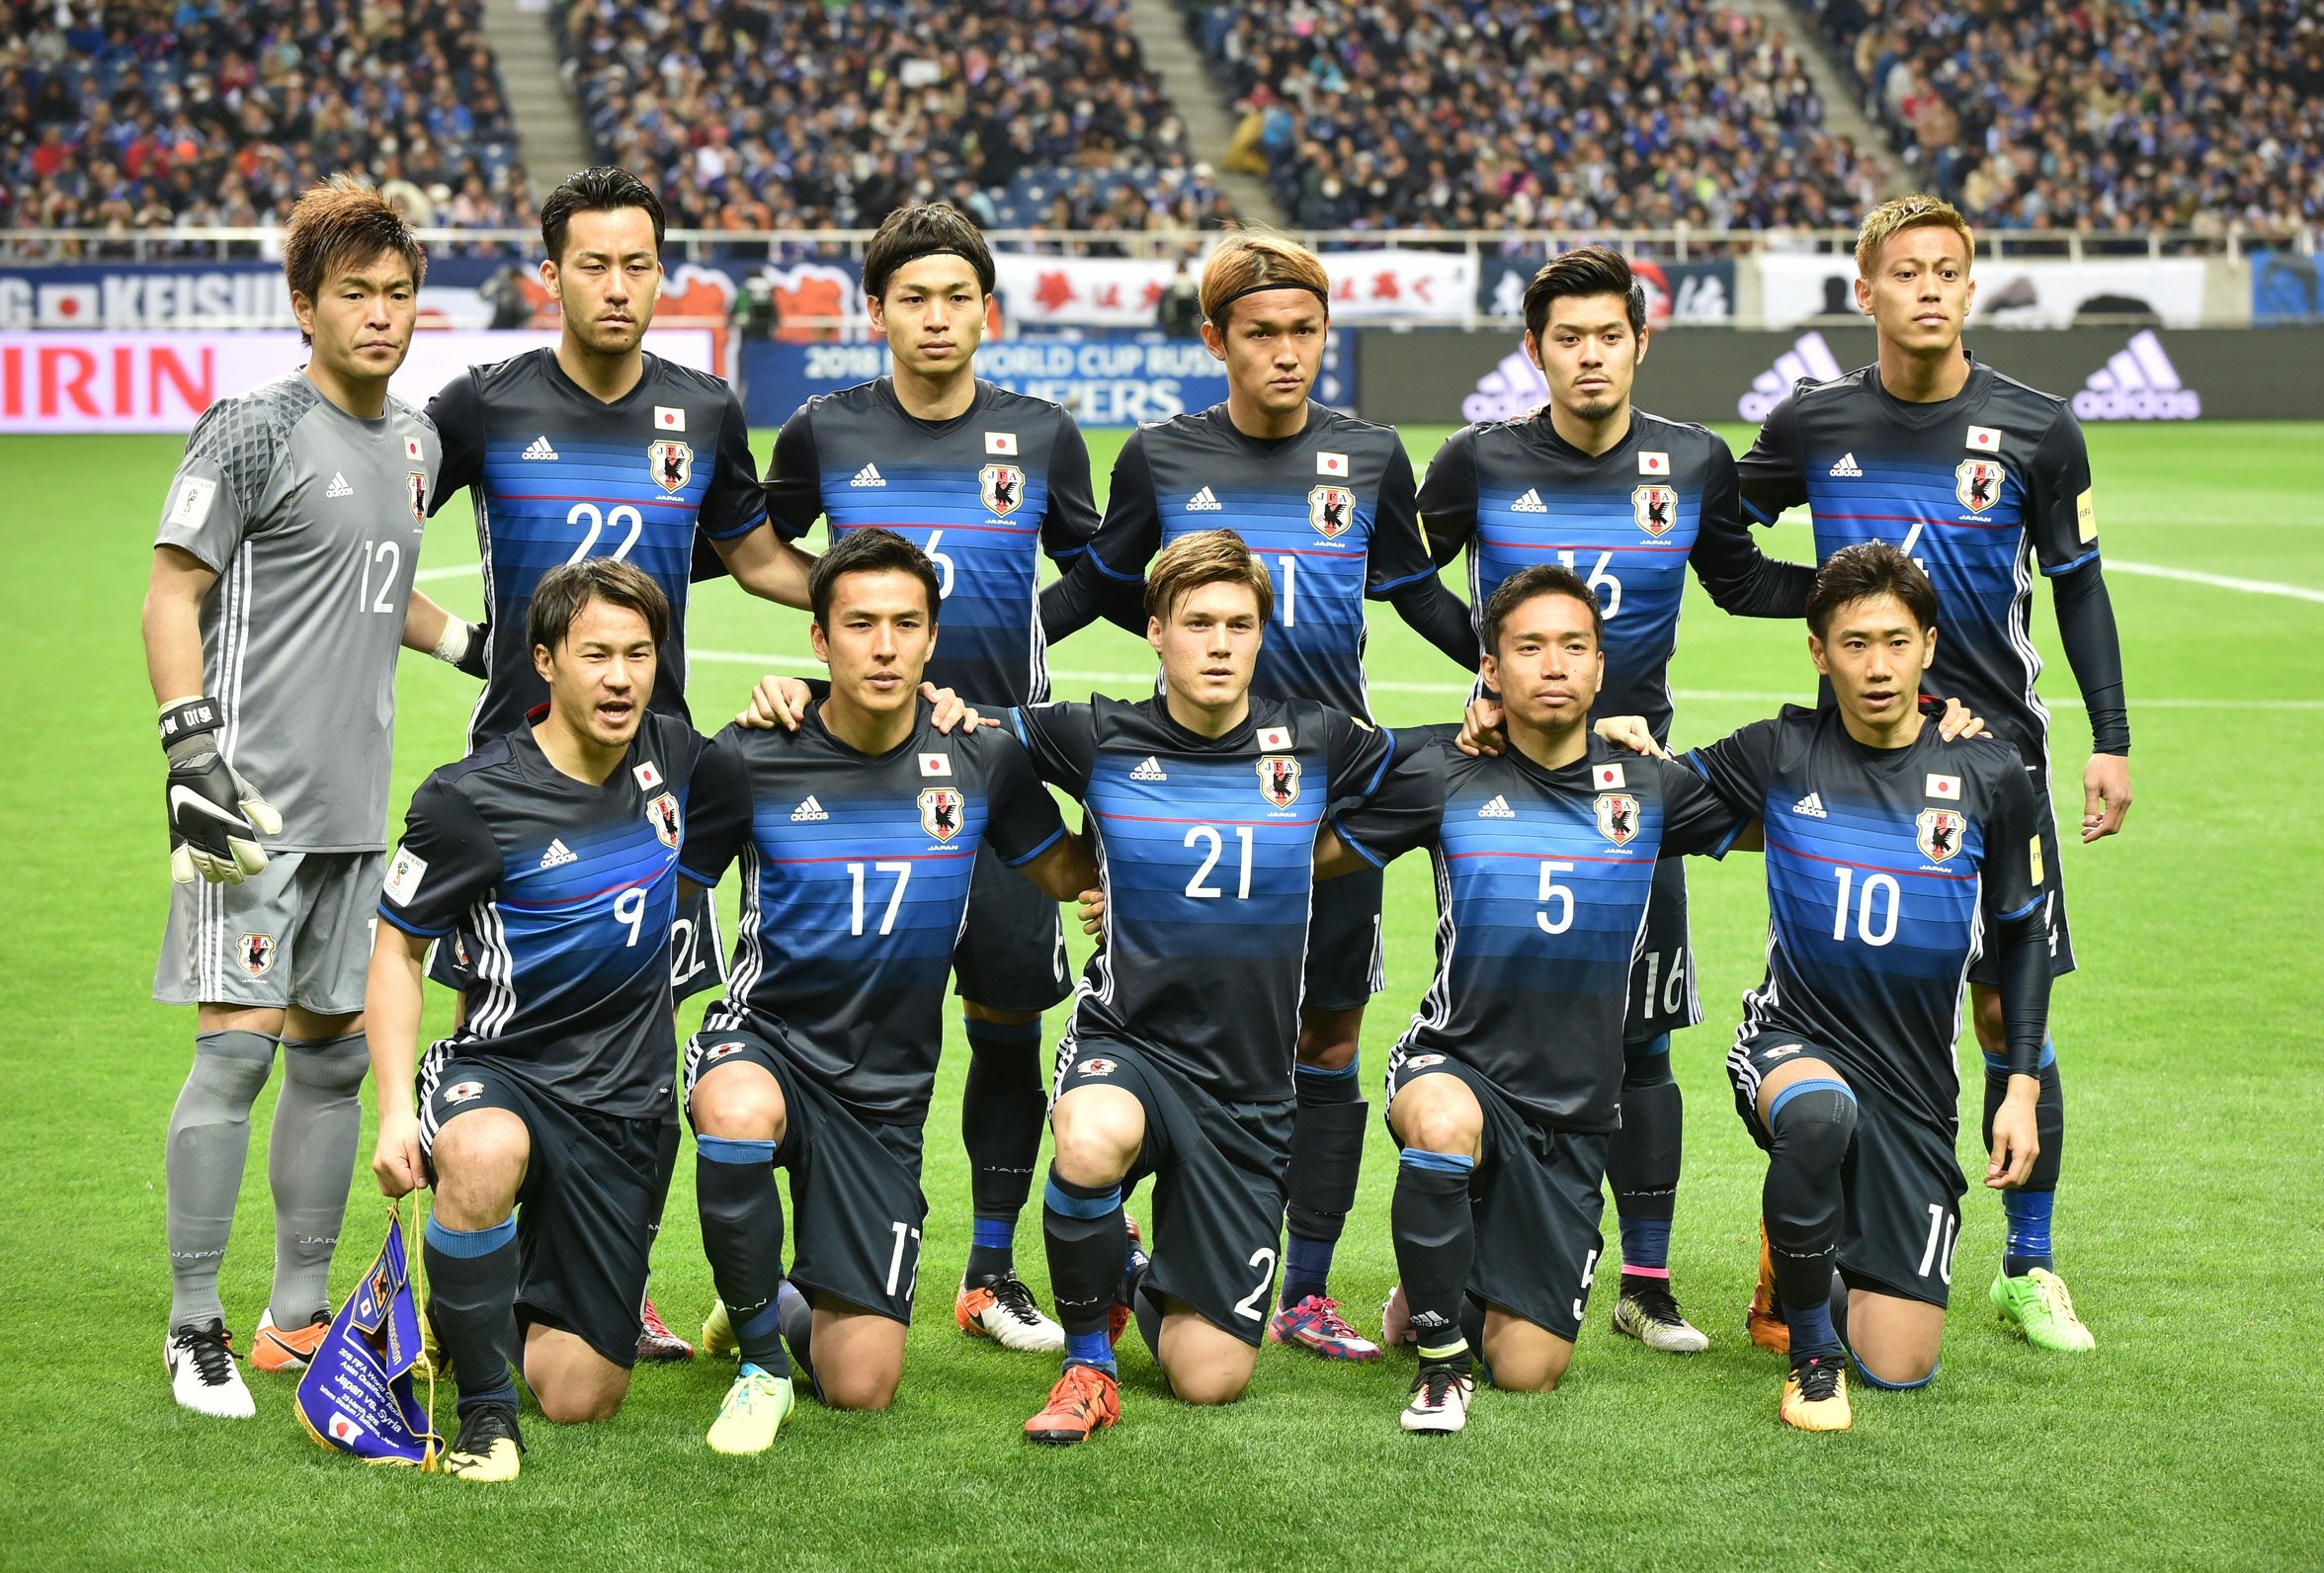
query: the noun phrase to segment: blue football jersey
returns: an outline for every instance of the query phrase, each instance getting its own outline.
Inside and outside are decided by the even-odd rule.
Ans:
[[[703,740],[685,722],[648,711],[622,764],[602,786],[579,781],[555,769],[526,727],[504,732],[459,762],[435,771],[413,795],[402,842],[389,866],[378,915],[407,933],[435,939],[457,937],[472,964],[463,1025],[443,1046],[463,1057],[494,1063],[565,1104],[631,1118],[657,1117],[669,1108],[675,1050],[667,940],[676,915],[679,862]]]
[[[1426,846],[1433,856],[1439,914],[1436,975],[1393,1054],[1392,1065],[1426,1064],[1429,1055],[1452,1058],[1478,1073],[1544,1126],[1601,1131],[1618,1126],[1626,990],[1642,936],[1656,859],[1690,853],[1722,856],[1749,819],[1683,766],[1618,750],[1593,737],[1584,758],[1558,770],[1545,770],[1513,749],[1493,758],[1465,756],[1452,746],[1448,727],[1398,730],[1392,783],[1419,776],[1429,785],[1418,792],[1392,792],[1340,818],[1339,829],[1372,851],[1389,854]]]
[[[1303,430],[1283,440],[1250,438],[1234,428],[1224,404],[1140,428],[1125,444],[1113,475],[1105,519],[1090,549],[1095,566],[1120,583],[1137,583],[1156,551],[1183,535],[1224,528],[1237,532],[1273,577],[1275,608],[1260,651],[1251,692],[1255,698],[1311,700],[1358,716],[1369,716],[1364,668],[1367,599],[1381,599],[1436,572],[1418,529],[1411,462],[1395,431],[1311,403]]]
[[[651,707],[686,717],[685,615],[697,535],[735,539],[763,524],[765,513],[739,396],[721,379],[646,354],[639,382],[619,400],[604,402],[571,381],[546,346],[495,365],[470,367],[430,400],[429,413],[444,438],[445,465],[431,513],[463,487],[471,491],[489,621],[485,687],[469,725],[469,747],[517,727],[546,694],[526,646],[526,614],[537,583],[552,567],[594,555],[630,561],[652,577],[670,602],[672,626],[661,651]]]
[[[1106,901],[1104,934],[1078,987],[1072,1033],[1125,1040],[1228,1103],[1289,1099],[1317,832],[1331,806],[1377,792],[1391,757],[1385,736],[1345,714],[1307,702],[1252,700],[1247,719],[1219,738],[1204,737],[1176,723],[1158,697],[1134,704],[1107,699],[1026,707],[1011,717],[1042,778],[1083,801],[1090,810]]]
[[[707,1032],[771,1022],[810,1073],[868,1118],[917,1124],[926,1115],[941,1046],[943,995],[962,924],[978,848],[988,845],[1012,868],[1032,861],[1065,834],[1057,809],[1014,736],[993,728],[945,736],[934,729],[924,701],[916,729],[901,745],[877,757],[860,754],[831,734],[813,705],[796,732],[729,726],[709,743],[703,778],[718,785],[699,790],[683,868],[688,879],[711,885],[738,857],[742,865],[741,921],[725,999],[705,1018]]]
[[[1081,553],[1097,527],[1086,445],[1062,406],[979,381],[971,408],[949,421],[922,421],[903,410],[887,377],[811,399],[787,421],[777,441],[766,489],[772,519],[787,538],[799,538],[821,515],[833,537],[855,529],[885,527],[924,549],[939,572],[939,644],[926,672],[931,681],[993,707],[1047,698],[1046,640],[1039,619],[1037,570],[1042,552],[1061,565]]]
[[[1770,1033],[1795,1034],[1840,1055],[1850,1075],[1867,1077],[1886,1095],[1928,1119],[1950,1122],[1957,1106],[1956,1040],[1964,979],[1990,922],[2025,916],[2052,897],[2054,872],[2042,867],[2036,800],[2016,747],[1991,737],[1944,742],[1932,722],[1905,748],[1877,751],[1850,738],[1837,709],[1785,709],[1685,757],[1730,804],[1763,819],[1771,940],[1766,982],[1745,996],[1744,1043]]]
[[[2069,404],[1974,363],[1962,390],[1950,400],[1908,404],[1885,391],[1874,366],[1826,383],[1802,383],[1772,412],[1739,468],[1743,505],[1763,524],[1803,502],[1811,509],[1818,557],[1875,538],[1899,546],[1928,572],[1939,602],[1939,643],[1930,678],[1932,691],[1959,699],[2046,776],[2047,712],[2034,688],[2042,666],[2028,632],[2034,564],[2047,575],[2065,574],[2097,558],[2099,549],[2086,446]]]
[[[1735,462],[1723,440],[1703,427],[1673,422],[1639,411],[1621,441],[1603,454],[1588,455],[1559,437],[1547,413],[1467,427],[1453,434],[1432,461],[1419,491],[1419,512],[1432,550],[1442,562],[1467,549],[1472,613],[1481,644],[1485,604],[1505,579],[1531,566],[1559,563],[1583,577],[1599,598],[1604,619],[1605,674],[1595,715],[1642,714],[1659,738],[1667,736],[1673,708],[1667,680],[1690,566],[1722,609],[1748,616],[1799,617],[1813,573],[1806,565],[1774,561],[1761,554],[1739,513]]]

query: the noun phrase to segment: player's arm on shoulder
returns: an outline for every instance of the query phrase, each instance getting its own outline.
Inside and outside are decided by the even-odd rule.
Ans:
[[[1709,435],[1709,453],[1696,539],[1688,560],[1715,606],[1733,616],[1779,619],[1803,619],[1815,571],[1812,565],[1771,558],[1761,550],[1743,515],[1737,468],[1725,442],[1714,435]]]
[[[1418,748],[1397,747],[1395,760],[1370,793],[1335,815],[1319,830],[1314,855],[1314,875],[1321,879],[1382,867],[1404,853],[1432,844],[1438,833],[1444,813],[1449,756],[1432,734]],[[1409,734],[1398,733],[1399,746]]]
[[[677,864],[683,880],[706,888],[714,887],[750,837],[753,817],[753,800],[745,733],[738,723],[724,729],[703,746],[688,782],[684,831]]]
[[[481,481],[488,425],[481,395],[475,380],[478,368],[463,368],[455,377],[429,399],[424,412],[437,431],[441,452],[441,462],[428,508],[431,517],[442,509],[453,495],[475,486]]]
[[[1666,756],[1645,763],[1659,777],[1663,814],[1661,857],[1704,856],[1719,860],[1732,850],[1757,851],[1764,847],[1763,825],[1755,813],[1724,798],[1689,763]]]
[[[1694,771],[1710,789],[1736,809],[1757,815],[1773,779],[1788,717],[1799,712],[1787,705],[1783,715],[1750,723],[1714,743],[1687,750],[1676,762]]]
[[[1593,724],[1594,734],[1610,744],[1636,754],[1653,758],[1670,759],[1671,755],[1654,737],[1649,722],[1642,716],[1630,714],[1603,717]]]
[[[1419,520],[1409,456],[1399,442],[1389,455],[1378,499],[1372,538],[1367,554],[1368,597],[1388,600],[1405,621],[1463,671],[1474,673],[1478,665],[1478,645],[1468,606],[1442,581]]]
[[[801,539],[823,512],[819,458],[812,424],[812,402],[797,409],[780,428],[762,486],[766,515],[773,528],[788,540]]]
[[[1441,567],[1451,563],[1473,540],[1477,526],[1478,489],[1474,427],[1463,427],[1448,437],[1432,459],[1417,489],[1416,510],[1423,538],[1434,562]]]
[[[1146,631],[1141,600],[1144,568],[1160,545],[1160,516],[1141,429],[1126,440],[1114,467],[1105,513],[1086,548],[1073,558],[1061,576],[1040,592],[1041,623],[1051,642],[1060,641],[1102,616],[1140,637]]]
[[[1011,708],[1002,716],[1004,726],[1023,747],[1038,778],[1079,799],[1086,795],[1096,756],[1095,707],[1089,703],[1053,702]]]
[[[1739,499],[1743,517],[1758,525],[1774,525],[1788,509],[1808,502],[1796,406],[1800,387],[1796,387],[1768,414],[1752,446],[1737,462]]]
[[[982,766],[987,807],[985,841],[1004,864],[1022,871],[1054,900],[1073,901],[1097,883],[1097,868],[1085,842],[1067,831],[1053,797],[1042,784],[1026,749],[1012,728],[978,736],[968,748]]]

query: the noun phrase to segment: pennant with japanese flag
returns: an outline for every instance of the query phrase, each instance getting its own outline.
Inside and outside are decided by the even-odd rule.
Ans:
[[[299,1382],[292,1407],[301,1425],[318,1444],[375,1464],[413,1465],[435,1470],[445,1446],[434,1431],[429,1410],[415,1394],[413,1372],[422,1358],[422,1337],[398,1208],[390,1208],[387,1236],[374,1263],[338,1312]]]

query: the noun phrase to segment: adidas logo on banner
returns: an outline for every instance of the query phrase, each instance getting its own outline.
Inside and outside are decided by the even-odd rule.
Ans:
[[[1796,815],[1819,818],[1827,818],[1828,814],[1820,799],[1820,792],[1812,791],[1794,803],[1791,811]]]
[[[1829,476],[1836,478],[1861,478],[1864,473],[1852,452],[1846,454],[1829,468]]]
[[[1137,782],[1156,783],[1167,781],[1167,776],[1154,756],[1148,756],[1130,771],[1130,780]]]
[[[2156,332],[2143,329],[2130,339],[2125,349],[2111,357],[2106,367],[2090,375],[2083,390],[2076,393],[2072,402],[2074,413],[2082,420],[2192,420],[2200,417],[2200,394],[2184,386]]]
[[[873,463],[868,463],[852,477],[851,486],[860,488],[884,487],[886,482]]]
[[[558,459],[558,455],[545,436],[541,435],[536,438],[533,443],[526,448],[521,455],[522,459],[536,461],[545,460],[552,461]]]
[[[539,869],[545,869],[565,866],[579,861],[577,854],[572,851],[559,839],[553,839],[550,845],[540,860]]]
[[[1802,378],[1825,382],[1842,376],[1845,372],[1820,332],[1811,331],[1796,340],[1792,349],[1780,356],[1772,368],[1756,376],[1751,389],[1738,400],[1738,415],[1747,422],[1760,422],[1790,392],[1794,384]]]
[[[812,794],[811,795],[793,809],[790,818],[792,822],[806,822],[825,821],[830,817]]]
[[[326,498],[341,498],[354,496],[354,492],[343,473],[335,471],[325,493]]]
[[[1547,508],[1536,488],[1529,488],[1526,493],[1511,505],[1511,512],[1532,513],[1547,513]]]
[[[1493,798],[1479,808],[1477,818],[1513,819],[1517,816],[1503,794],[1496,794]]]
[[[1222,505],[1214,495],[1210,487],[1206,485],[1187,501],[1185,508],[1188,512],[1204,511],[1222,511]]]

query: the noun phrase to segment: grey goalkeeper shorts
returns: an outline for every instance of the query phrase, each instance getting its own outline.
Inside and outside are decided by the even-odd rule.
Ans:
[[[363,1010],[374,924],[384,876],[384,853],[373,851],[346,853],[276,852],[263,871],[237,884],[202,882],[172,886],[170,908],[154,985],[154,999],[165,1004],[214,1004],[279,1009],[296,1006],[319,1015],[351,1014]]]

